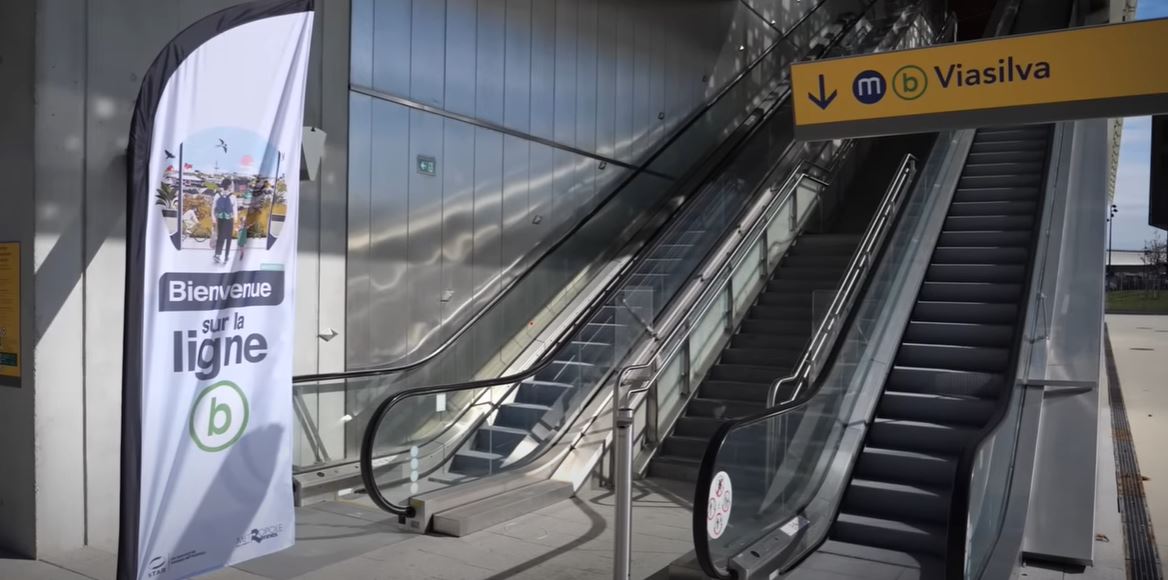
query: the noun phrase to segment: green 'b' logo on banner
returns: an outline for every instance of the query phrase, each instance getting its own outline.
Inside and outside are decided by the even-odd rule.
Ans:
[[[238,386],[228,381],[221,381],[206,388],[198,395],[192,407],[188,423],[190,436],[197,446],[204,451],[211,452],[223,451],[237,442],[246,429],[249,418],[249,405],[246,397]]]

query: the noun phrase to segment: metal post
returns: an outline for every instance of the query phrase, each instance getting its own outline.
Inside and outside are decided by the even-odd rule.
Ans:
[[[615,443],[614,447],[616,468],[615,480],[616,500],[614,566],[613,574],[614,580],[626,580],[630,579],[631,553],[631,500],[632,488],[632,432],[634,413],[632,409],[622,406],[615,410]]]

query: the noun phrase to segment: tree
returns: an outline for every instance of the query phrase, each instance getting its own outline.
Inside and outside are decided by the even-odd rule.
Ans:
[[[1146,241],[1144,250],[1141,256],[1142,261],[1146,267],[1148,280],[1145,287],[1150,293],[1152,298],[1158,298],[1158,296],[1166,265],[1168,265],[1168,247],[1159,232],[1155,232],[1152,239]]]

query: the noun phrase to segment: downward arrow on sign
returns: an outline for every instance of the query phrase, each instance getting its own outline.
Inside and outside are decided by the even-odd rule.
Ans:
[[[818,97],[812,93],[808,93],[808,96],[811,101],[825,111],[836,98],[838,91],[833,90],[830,95],[826,95],[825,82],[825,78],[823,74],[818,75],[819,87],[819,93]]]

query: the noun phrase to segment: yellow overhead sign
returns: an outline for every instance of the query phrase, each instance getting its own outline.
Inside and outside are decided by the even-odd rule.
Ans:
[[[806,139],[814,139],[923,131],[964,126],[1048,121],[1073,118],[1127,116],[1163,112],[1168,91],[1168,18],[1028,35],[794,64],[790,70],[794,87],[796,136]]]
[[[21,302],[20,297],[20,247],[18,243],[0,243],[0,386],[9,386],[13,384],[11,380],[21,378],[21,350],[20,317]]]

